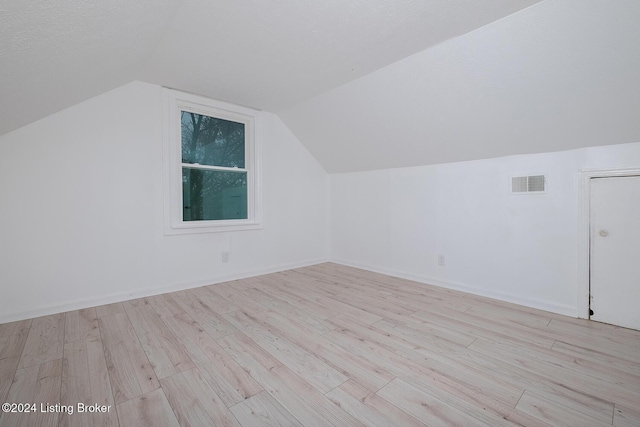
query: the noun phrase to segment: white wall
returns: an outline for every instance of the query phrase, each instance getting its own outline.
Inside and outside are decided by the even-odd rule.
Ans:
[[[134,82],[0,137],[0,322],[116,301],[323,261],[328,256],[328,175],[274,114],[263,113],[263,186],[264,230],[227,233],[231,241],[231,261],[227,264],[221,263],[222,235],[218,233],[176,236],[163,236],[161,87]]]
[[[0,322],[122,300],[324,261],[329,257],[339,262],[499,298],[570,315],[576,315],[578,280],[578,171],[587,168],[640,167],[640,143],[588,148],[554,153],[506,157],[457,163],[333,175],[329,176],[275,115],[264,113],[263,181],[264,191],[264,229],[226,234],[231,240],[231,263],[221,263],[222,234],[164,236],[162,231],[161,90],[158,86],[135,82],[0,137]],[[550,187],[546,195],[514,196],[507,193],[510,175],[547,173]],[[446,255],[446,267],[437,266],[437,254]]]
[[[579,230],[579,171],[585,169],[640,167],[640,142],[551,153],[515,156],[447,164],[330,175],[331,201],[331,256],[334,261],[447,287],[455,288],[551,311],[574,316],[578,315],[578,284]],[[548,174],[548,194],[528,195],[509,195],[510,176],[534,174]],[[445,254],[445,267],[438,265],[438,254]]]

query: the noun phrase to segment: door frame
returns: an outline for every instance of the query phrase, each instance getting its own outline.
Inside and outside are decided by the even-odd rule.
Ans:
[[[591,232],[590,219],[591,179],[598,178],[635,176],[640,176],[640,168],[630,168],[622,169],[595,169],[581,170],[579,173],[579,222],[578,220],[579,240],[578,273],[577,315],[579,318],[590,319],[590,236]]]

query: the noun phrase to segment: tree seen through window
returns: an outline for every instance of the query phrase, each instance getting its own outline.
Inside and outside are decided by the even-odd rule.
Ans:
[[[245,124],[224,119],[190,112],[182,110],[181,115],[182,176],[183,190],[183,221],[247,219],[247,171],[245,167]]]

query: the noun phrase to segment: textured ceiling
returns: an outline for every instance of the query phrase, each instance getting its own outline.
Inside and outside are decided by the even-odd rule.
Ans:
[[[139,0],[81,1],[5,0],[0,7],[0,135],[133,80],[142,80],[240,104],[277,112],[362,76],[409,55],[475,29],[535,3],[540,0],[327,0],[323,1],[273,0],[224,1],[220,0]]]
[[[140,80],[277,113],[328,172],[344,172],[429,164],[640,141],[640,0],[245,0],[82,0],[4,0],[0,5],[0,135],[129,82]]]
[[[182,2],[174,0],[135,0],[84,1],[68,0],[47,1],[39,0],[10,0],[0,3],[0,135],[82,101],[129,82],[139,77],[139,71],[150,52],[155,48],[167,25]]]
[[[422,1],[400,0],[334,0],[312,1],[288,0],[263,0],[227,1],[194,0],[185,3],[171,23],[143,72],[143,80],[275,112],[369,73],[381,67],[453,37],[463,34],[539,1],[535,0],[434,0]]]
[[[538,153],[640,141],[640,0],[548,0],[479,29],[420,52],[280,112],[280,117],[329,172],[347,172],[424,165],[523,154]]]

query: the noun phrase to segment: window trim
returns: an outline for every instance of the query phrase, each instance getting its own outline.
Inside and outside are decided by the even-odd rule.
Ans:
[[[261,112],[256,110],[166,88],[163,88],[162,94],[163,114],[163,181],[164,203],[164,235],[171,235],[220,232],[262,229],[260,162]],[[183,221],[182,168],[183,168],[181,146],[181,110],[238,122],[245,124],[245,167],[247,174],[247,219]],[[225,169],[220,167],[214,167],[218,170]]]

